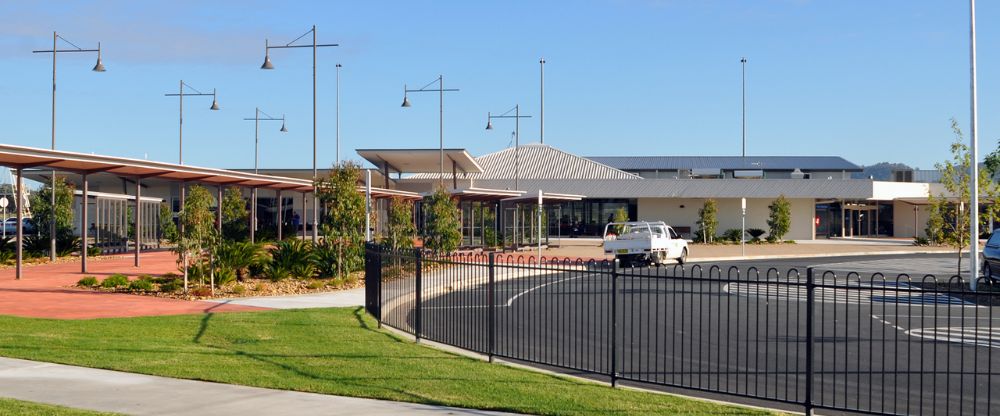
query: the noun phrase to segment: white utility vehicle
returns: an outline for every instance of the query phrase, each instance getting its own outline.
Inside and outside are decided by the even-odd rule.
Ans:
[[[688,248],[687,241],[679,236],[673,229],[662,221],[653,222],[638,221],[634,222],[616,222],[608,223],[605,228],[603,245],[605,254],[612,254],[624,265],[651,264],[664,264],[670,259],[675,259],[679,263],[683,264],[686,260],[688,255]]]

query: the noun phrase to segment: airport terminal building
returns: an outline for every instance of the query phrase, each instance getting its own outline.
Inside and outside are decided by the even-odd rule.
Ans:
[[[767,230],[768,206],[781,195],[790,200],[792,225],[785,239],[804,240],[832,237],[911,237],[924,234],[927,195],[942,193],[940,183],[894,182],[850,178],[862,168],[840,157],[818,156],[694,156],[578,156],[545,144],[527,144],[475,157],[462,149],[358,149],[358,155],[367,163],[374,191],[373,208],[382,220],[393,195],[418,201],[415,216],[419,228],[424,221],[419,199],[442,185],[460,202],[466,246],[482,245],[487,234],[515,236],[517,244],[530,244],[539,237],[549,241],[553,238],[600,237],[607,222],[623,207],[631,220],[665,221],[688,238],[697,230],[698,213],[707,199],[718,201],[719,232],[741,228],[741,199],[746,198],[746,227]],[[300,220],[310,228],[312,193],[259,189],[257,202],[258,224],[272,227],[278,220],[279,197],[283,223]],[[152,177],[142,180],[142,197],[161,199],[179,211],[181,181],[162,181]],[[134,196],[135,184],[125,176],[95,174],[90,177],[90,191]],[[261,174],[299,179],[311,179],[310,169],[260,169]],[[26,170],[26,179],[47,182],[48,170]],[[543,192],[541,235],[537,232],[537,193]],[[79,175],[65,175],[70,182],[80,182]],[[245,196],[249,199],[249,187],[242,187]],[[374,227],[380,232],[381,221],[376,220]]]

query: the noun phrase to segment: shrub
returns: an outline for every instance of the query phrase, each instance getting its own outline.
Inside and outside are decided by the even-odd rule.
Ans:
[[[727,229],[720,238],[721,240],[733,242],[737,242],[741,241],[742,229]]]
[[[101,287],[106,288],[112,288],[127,287],[129,284],[128,277],[123,274],[114,274],[109,276],[101,283]]]
[[[315,280],[311,282],[306,286],[309,289],[314,290],[323,288],[325,285],[324,281]]]
[[[766,232],[765,230],[757,228],[749,228],[751,229],[747,229],[747,233],[751,236],[752,240],[750,241],[756,242],[760,241],[760,237],[764,235]]]
[[[129,291],[138,291],[149,292],[153,290],[153,285],[151,281],[143,279],[133,280],[128,286]]]
[[[227,284],[236,280],[237,276],[236,271],[232,269],[228,268],[220,268],[216,270],[215,276],[215,280],[216,284],[220,286]]]
[[[918,236],[914,238],[913,244],[917,246],[928,246],[930,243],[929,238],[923,237]]]
[[[271,251],[271,261],[265,273],[270,280],[278,280],[282,279],[282,272],[287,272],[287,274],[298,278],[305,278],[314,277],[316,270],[312,243],[306,240],[294,239],[289,239],[277,243]]]
[[[159,288],[160,292],[168,293],[172,293],[177,291],[183,288],[183,283],[175,280],[168,281],[170,282],[161,283]]]
[[[448,253],[455,250],[461,242],[461,227],[458,206],[449,193],[442,188],[438,188],[433,194],[425,198],[424,206],[426,211],[424,245],[429,249],[437,253]]]
[[[207,297],[212,295],[212,288],[205,286],[198,286],[190,291],[191,295],[201,297]]]
[[[98,286],[99,282],[95,276],[87,276],[77,281],[77,285],[81,287],[93,287]]]
[[[92,257],[99,256],[103,253],[102,249],[99,247],[90,246],[92,247],[88,247],[88,251],[87,249],[88,256]]]
[[[265,287],[264,284],[260,283],[257,283],[254,287],[254,291],[259,292],[264,291]]]
[[[246,287],[240,284],[237,284],[232,287],[231,292],[235,294],[240,295],[244,294],[246,291]]]
[[[272,262],[267,264],[262,271],[261,276],[272,281],[278,281],[283,280],[291,276],[291,272],[283,265],[276,263]],[[262,287],[259,284],[258,287]]]
[[[14,260],[15,254],[14,252],[8,251],[0,251],[0,264],[6,264],[10,263]]]
[[[229,278],[230,275],[237,280],[242,280],[247,277],[249,271],[256,265],[266,260],[265,254],[261,245],[248,242],[238,241],[223,241],[216,249],[216,266],[219,272],[219,280],[220,284],[226,283],[224,278]]]
[[[182,279],[182,276],[178,275],[174,273],[167,273],[157,277],[151,277],[151,279],[154,283],[163,284],[177,281]]]

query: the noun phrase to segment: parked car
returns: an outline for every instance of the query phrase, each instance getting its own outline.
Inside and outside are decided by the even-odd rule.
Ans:
[[[13,218],[9,218],[3,223],[4,231],[8,237],[16,235],[17,218],[15,217]],[[29,218],[24,218],[22,222],[23,225],[22,230],[24,234],[29,234],[34,233],[36,228]]]
[[[683,264],[687,259],[688,253],[688,244],[673,228],[661,221],[653,222],[638,221],[634,222],[612,222],[607,224],[604,231],[604,254],[613,254],[622,265],[631,266],[639,264],[664,264],[670,259],[675,259],[679,263]]]
[[[982,252],[982,272],[983,276],[993,279],[997,279],[996,275],[1000,272],[1000,233],[994,231],[988,239]]]

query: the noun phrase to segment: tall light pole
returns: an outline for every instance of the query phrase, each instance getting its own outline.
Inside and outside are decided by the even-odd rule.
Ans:
[[[254,174],[258,174],[259,152],[259,121],[281,121],[282,125],[279,131],[283,133],[287,132],[284,115],[279,118],[271,116],[258,108],[255,108],[255,118],[244,118],[244,120],[255,122],[255,136],[254,159]],[[255,231],[257,224],[257,190],[255,186],[251,191],[251,213],[250,236],[251,243],[255,242]],[[261,118],[262,113],[265,117]]]
[[[203,93],[187,84],[183,80],[179,80],[179,93],[168,93],[163,95],[170,97],[175,96],[179,98],[179,143],[178,164],[183,164],[183,101],[185,96],[211,96],[213,100],[209,109],[213,111],[219,110],[220,108],[217,102],[216,90],[214,88],[212,93]],[[195,92],[185,92],[185,87],[186,87]]]
[[[52,93],[51,136],[51,144],[52,150],[56,149],[56,67],[58,53],[97,52],[97,61],[95,65],[92,69],[95,72],[105,72],[106,70],[101,59],[101,45],[99,41],[97,49],[83,49],[62,37],[53,31],[53,48],[50,50],[34,50],[33,53],[51,53],[53,58],[52,63]],[[56,202],[56,170],[51,170],[51,202],[52,218],[50,224],[50,259],[54,261],[56,258],[56,225],[55,208]],[[61,40],[76,49],[58,49],[58,40]]]
[[[407,94],[413,92],[439,92],[439,146],[440,150],[439,161],[439,186],[444,189],[444,168],[443,123],[443,100],[444,92],[456,92],[460,89],[445,89],[443,85],[443,75],[438,75],[440,76],[420,89],[412,90],[408,89],[404,83],[404,99],[400,107],[408,108],[411,107]],[[438,89],[428,89],[428,87],[436,83],[438,84]]]
[[[745,57],[741,57],[742,77],[742,157],[746,157],[746,87],[746,73],[745,69],[747,60]]]
[[[342,66],[339,62],[336,65],[336,163],[338,167],[341,161],[340,154],[340,74]]]
[[[316,98],[316,62],[317,48],[324,47],[336,47],[340,44],[317,44],[317,36],[316,27],[314,24],[311,29],[302,35],[290,42],[284,45],[272,46],[265,39],[265,60],[260,69],[270,70],[275,69],[269,57],[269,49],[302,48],[312,48],[312,61],[313,101],[313,156],[312,160],[313,176],[314,185],[318,179],[317,162],[317,140],[316,117],[317,113]],[[317,242],[318,238],[318,199],[314,193],[313,204],[313,232],[312,234],[313,242]],[[294,45],[295,42],[310,34],[312,35],[312,45]]]
[[[544,145],[544,65],[546,62],[544,58],[540,58],[539,62],[540,66],[540,143]]]
[[[979,238],[978,213],[979,204],[978,199],[978,180],[979,176],[978,159],[978,133],[976,51],[976,37],[975,0],[970,0],[970,106],[971,126],[970,145],[971,157],[969,182],[971,190],[970,219],[970,290],[976,290],[979,273],[978,255],[979,251],[978,242]]]
[[[492,113],[488,113],[488,122],[485,130],[493,130],[491,119],[498,119],[513,118],[515,121],[515,182],[514,190],[519,190],[519,123],[520,118],[530,118],[530,115],[519,115],[519,105],[515,105],[513,108],[499,115],[492,115]],[[513,111],[514,115],[510,115]]]

